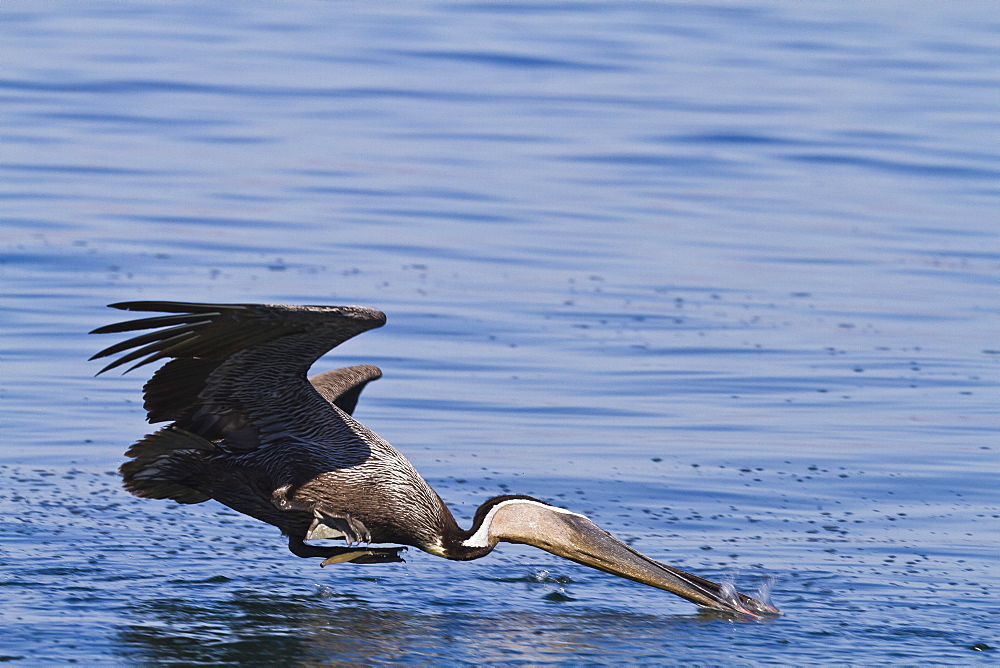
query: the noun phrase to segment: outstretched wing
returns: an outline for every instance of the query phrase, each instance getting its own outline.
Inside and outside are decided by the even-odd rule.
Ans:
[[[309,381],[313,386],[326,400],[339,408],[347,414],[352,415],[355,408],[361,392],[368,383],[381,377],[382,373],[378,367],[371,365],[358,365],[328,371],[309,377]]]
[[[141,330],[153,330],[104,349],[91,359],[124,353],[98,373],[135,361],[131,369],[165,358],[171,358],[144,386],[145,405],[149,422],[174,421],[176,426],[210,440],[226,439],[230,447],[255,448],[270,434],[286,431],[292,415],[322,417],[330,412],[329,406],[305,377],[310,366],[331,348],[364,331],[384,325],[385,315],[377,310],[354,306],[294,306],[239,304],[208,304],[173,302],[127,302],[110,305],[122,310],[165,312],[171,314],[118,323],[96,329],[91,333],[117,333]],[[359,394],[362,386],[341,380],[342,392]],[[309,419],[295,422],[309,424]]]

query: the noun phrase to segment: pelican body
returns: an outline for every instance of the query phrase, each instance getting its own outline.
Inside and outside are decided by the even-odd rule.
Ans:
[[[138,301],[110,305],[128,311],[167,313],[97,328],[93,333],[147,332],[104,349],[91,359],[122,354],[98,373],[134,362],[129,370],[163,359],[168,360],[143,387],[148,422],[170,424],[132,444],[121,467],[125,488],[136,496],[191,504],[213,499],[239,512],[275,526],[288,537],[289,550],[299,557],[323,557],[323,563],[375,564],[403,561],[399,553],[408,546],[458,562],[484,557],[501,541],[528,544],[594,568],[671,592],[702,607],[757,617],[781,614],[774,607],[713,582],[647,558],[580,515],[526,496],[507,495],[490,498],[477,510],[471,529],[462,530],[445,504],[402,454],[351,416],[364,385],[382,376],[379,368],[369,365],[350,366],[308,377],[309,368],[326,352],[355,335],[385,324],[383,312],[359,306],[298,306]],[[320,539],[343,539],[345,546],[315,545]]]

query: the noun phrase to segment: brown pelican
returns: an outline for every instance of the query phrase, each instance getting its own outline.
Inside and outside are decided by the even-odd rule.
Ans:
[[[287,537],[290,551],[300,557],[324,557],[323,565],[338,563],[370,564],[401,561],[402,547],[371,547],[372,543],[411,546],[451,560],[472,560],[489,554],[500,541],[529,544],[587,566],[671,592],[705,608],[755,616],[780,614],[774,607],[719,584],[647,558],[580,515],[526,496],[506,495],[489,499],[477,510],[471,529],[462,530],[445,504],[403,455],[351,416],[362,388],[382,374],[377,367],[362,364],[306,377],[310,366],[329,350],[357,334],[385,324],[383,312],[358,306],[297,306],[136,301],[110,305],[128,311],[169,313],[100,327],[93,334],[154,330],[105,348],[91,359],[124,353],[98,373],[135,361],[131,369],[169,357],[144,386],[145,407],[150,423],[171,423],[130,446],[121,469],[126,489],[137,496],[192,504],[214,499],[235,510],[278,527]],[[347,546],[313,545],[309,541],[343,538]]]

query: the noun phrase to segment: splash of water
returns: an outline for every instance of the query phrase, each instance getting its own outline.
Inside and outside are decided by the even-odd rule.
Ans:
[[[771,595],[776,581],[776,577],[772,575],[769,576],[760,584],[755,593],[754,598],[768,605],[773,606]]]
[[[720,583],[720,594],[722,599],[728,604],[737,609],[741,609],[743,607],[738,595],[738,593],[733,583],[729,578],[727,580]]]
[[[740,609],[744,607],[734,583],[735,577],[731,575],[720,581],[720,595],[723,601],[731,605],[735,608]],[[768,606],[774,607],[771,598],[771,594],[775,581],[774,576],[768,576],[759,586],[753,595],[753,598]]]

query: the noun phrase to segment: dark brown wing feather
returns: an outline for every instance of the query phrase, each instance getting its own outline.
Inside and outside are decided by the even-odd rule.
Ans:
[[[310,377],[309,381],[318,392],[329,402],[335,405],[346,413],[352,416],[361,392],[368,383],[381,377],[382,373],[378,367],[371,365],[357,365],[324,372]]]
[[[234,441],[246,448],[257,447],[263,431],[276,431],[289,410],[308,411],[319,398],[305,377],[310,366],[326,352],[355,335],[384,324],[386,316],[378,310],[354,306],[294,306],[239,304],[206,304],[175,302],[127,302],[110,305],[127,311],[156,311],[174,314],[128,321],[99,328],[91,333],[115,333],[155,329],[99,351],[92,360],[125,352],[98,373],[135,361],[131,369],[165,358],[173,358],[156,372],[143,389],[149,422],[174,421],[176,426],[213,441],[235,435]],[[352,377],[348,374],[332,385],[355,400],[363,385],[378,375]],[[336,396],[327,400],[337,404]]]

